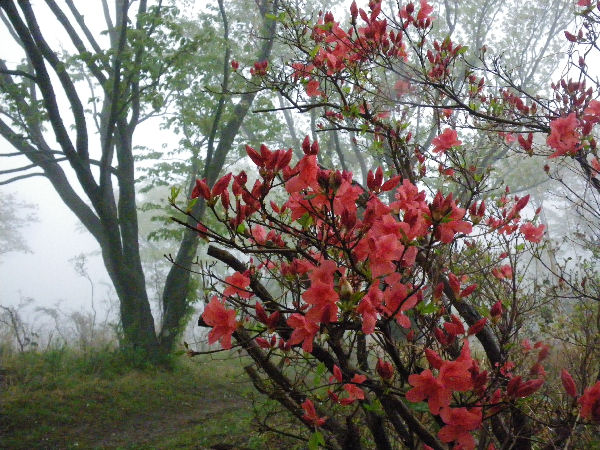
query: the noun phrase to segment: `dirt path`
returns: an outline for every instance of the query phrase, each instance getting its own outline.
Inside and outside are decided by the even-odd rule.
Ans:
[[[163,413],[159,412],[151,414],[133,416],[124,422],[117,428],[112,428],[109,430],[95,430],[91,426],[81,430],[81,434],[92,436],[103,436],[97,441],[93,442],[93,447],[106,448],[129,447],[133,445],[141,445],[150,443],[155,441],[161,437],[174,435],[191,424],[199,423],[204,418],[200,411],[191,411],[173,412]]]
[[[94,436],[104,436],[91,444],[96,448],[113,448],[139,446],[143,447],[157,440],[175,436],[184,430],[202,424],[218,415],[243,407],[247,407],[247,401],[239,398],[220,402],[210,399],[202,405],[183,404],[179,410],[156,411],[149,414],[138,415],[130,417],[117,428],[109,430],[93,430],[93,426],[81,430],[81,435]],[[207,448],[198,446],[197,448]]]

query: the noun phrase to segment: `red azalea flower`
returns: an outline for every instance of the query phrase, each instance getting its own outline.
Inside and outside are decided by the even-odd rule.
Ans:
[[[308,82],[308,83],[306,87],[306,92],[309,97],[313,97],[321,95],[323,95],[323,92],[319,90],[320,85],[318,80],[314,79],[313,79]]]
[[[571,113],[567,117],[563,117],[553,120],[550,124],[551,132],[546,141],[549,146],[556,151],[549,158],[553,158],[577,151],[579,147],[581,135],[576,130],[579,124],[575,113]]]
[[[484,317],[469,327],[468,331],[468,335],[475,335],[479,333],[484,328],[486,324],[488,319]]]
[[[450,390],[464,392],[473,389],[473,384],[470,370],[473,365],[473,360],[471,357],[469,344],[467,339],[465,339],[462,347],[460,356],[454,361],[442,361],[438,379],[443,383],[444,387]]]
[[[438,432],[438,436],[443,443],[454,442],[460,445],[462,449],[471,450],[475,449],[475,442],[473,437],[469,432],[477,429],[481,426],[482,420],[482,412],[481,408],[474,408],[470,409],[464,408],[443,408],[440,415],[446,425]]]
[[[460,361],[443,361],[438,378],[443,384],[446,389],[453,391],[460,391],[462,392],[470,390],[473,388],[471,373],[469,371],[472,365],[472,361]]]
[[[333,275],[337,268],[336,263],[330,260],[325,260],[318,266],[312,269],[309,275],[311,283],[310,287],[302,295],[302,299],[308,304],[313,306],[307,315],[307,319],[315,323],[319,322],[326,323],[337,321],[337,317],[338,307],[336,303],[340,298],[333,286],[334,279]]]
[[[417,15],[417,21],[423,20],[427,19],[429,15],[433,12],[433,6],[429,5],[427,1],[428,0],[420,0],[420,9]]]
[[[456,233],[470,234],[472,230],[472,226],[470,223],[461,220],[465,214],[465,210],[462,208],[455,207],[449,216],[443,220],[450,220],[447,222],[440,223],[436,229],[435,237],[439,239],[443,243],[451,243]]]
[[[434,152],[437,153],[444,152],[449,149],[455,146],[460,146],[462,143],[458,138],[457,132],[447,127],[443,132],[443,133],[432,140],[432,144],[434,145]]]
[[[440,409],[450,405],[452,394],[455,390],[463,392],[470,390],[474,387],[470,370],[473,364],[468,342],[465,338],[464,344],[459,357],[454,361],[445,361],[441,359],[437,353],[432,350],[426,351],[426,355],[431,365],[440,370],[437,380],[430,370],[425,370],[419,374],[410,375],[408,381],[414,388],[410,390],[406,393],[406,399],[413,402],[417,402],[422,401],[427,398],[430,410],[432,414],[439,414]]]
[[[265,228],[260,225],[256,225],[251,228],[251,234],[253,239],[257,244],[261,245],[265,245],[265,244],[267,240],[267,232]]]
[[[376,370],[380,377],[384,379],[384,380],[388,380],[392,379],[394,372],[394,368],[391,363],[381,360],[383,359],[378,359],[376,366]]]
[[[319,330],[319,326],[316,324],[307,320],[303,315],[296,313],[290,316],[287,321],[287,324],[294,329],[288,343],[290,345],[294,345],[302,342],[302,349],[308,353],[311,353],[313,349],[313,340],[315,335]]]
[[[566,369],[562,369],[561,374],[561,379],[563,386],[565,390],[568,395],[574,398],[577,397],[577,392],[575,383],[572,377],[568,371]]]
[[[520,232],[524,235],[525,239],[531,242],[535,243],[539,243],[542,238],[544,233],[545,225],[542,224],[537,227],[532,224],[533,223],[528,222],[520,226]]]
[[[210,345],[219,340],[222,346],[225,350],[231,348],[231,337],[238,325],[236,319],[236,314],[235,310],[230,310],[226,309],[224,304],[215,296],[213,296],[210,303],[205,307],[202,317],[205,323],[213,327],[208,336],[208,341]]]
[[[428,361],[431,367],[435,369],[440,369],[442,366],[443,361],[439,355],[438,353],[431,349],[427,348],[425,348],[425,354]]]
[[[581,406],[581,416],[592,421],[600,423],[600,380],[595,385],[589,388],[585,389],[583,396],[580,398],[579,402]]]
[[[500,318],[503,312],[503,308],[502,301],[500,300],[494,304],[490,310],[490,314],[494,320],[495,318],[496,320]]]
[[[526,151],[531,151],[533,142],[533,133],[529,133],[527,139],[525,139],[522,135],[518,135],[518,142],[521,147]]]
[[[469,234],[472,230],[472,225],[466,221],[462,221],[467,211],[462,208],[458,208],[451,192],[445,199],[439,190],[429,207],[430,211],[430,216],[437,225],[435,232],[435,237],[443,243],[450,243],[454,239],[454,235],[459,232]]]
[[[317,174],[318,170],[316,154],[306,154],[297,164],[294,169],[291,169],[292,176],[287,181],[285,185],[287,192],[291,194],[300,191],[309,187],[314,187],[318,186],[317,181]]]
[[[192,191],[191,196],[192,199],[202,196],[201,197],[207,200],[210,199],[211,194],[205,177],[203,180],[196,179],[195,186]]]
[[[536,392],[544,383],[544,379],[534,379],[520,384],[517,389],[515,395],[516,398],[524,398],[529,396]]]
[[[333,368],[333,375],[329,378],[329,382],[331,383],[335,380],[341,383],[343,379],[343,376],[340,368],[336,365],[334,365]]]
[[[230,296],[237,295],[242,298],[249,298],[253,296],[252,292],[249,292],[245,289],[250,285],[250,281],[249,277],[239,272],[237,272],[232,275],[226,278],[225,281],[228,285],[223,294],[226,296]]]
[[[363,390],[355,384],[346,384],[342,387],[349,393],[348,397],[340,400],[341,405],[348,405],[352,403],[357,400],[363,400],[365,397]],[[359,384],[363,382],[366,377],[357,375],[355,375],[352,380],[354,382]]]
[[[316,408],[311,400],[307,399],[301,405],[305,413],[302,417],[306,422],[316,427],[322,426],[326,421],[328,417],[319,417],[316,411]]]
[[[596,122],[600,121],[600,101],[596,100],[591,100],[588,105],[588,106],[584,111],[584,119],[590,122],[596,123]]]
[[[420,402],[428,398],[429,411],[433,414],[439,414],[441,408],[450,405],[452,391],[446,389],[440,381],[435,378],[430,370],[427,369],[419,374],[410,375],[408,381],[413,388],[406,393],[406,399],[412,402]]]
[[[368,294],[361,300],[359,305],[356,310],[362,317],[363,324],[362,325],[362,330],[364,334],[371,334],[374,332],[378,314],[378,310],[382,303],[382,294],[377,285],[373,285],[369,290]]]

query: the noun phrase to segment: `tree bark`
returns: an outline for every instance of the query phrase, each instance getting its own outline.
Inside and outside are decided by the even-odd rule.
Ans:
[[[196,256],[199,242],[197,234],[189,229],[185,231],[172,267],[168,273],[163,292],[163,300],[164,320],[159,336],[161,348],[164,353],[169,353],[173,348],[176,338],[181,333],[182,319],[189,310],[190,269]],[[222,126],[217,147],[207,160],[203,174],[211,187],[218,178],[235,138],[239,131],[244,119],[249,111],[256,94],[252,92],[243,94],[240,101],[235,107],[231,119]],[[263,0],[260,8],[263,13],[263,41],[257,56],[257,61],[267,60],[271,53],[275,35],[276,23],[264,15],[270,12],[267,8],[269,1]],[[203,201],[198,201],[191,214],[198,220],[203,217],[206,206]],[[272,6],[272,12],[276,11],[278,1],[273,1]],[[197,225],[190,220],[192,228]]]

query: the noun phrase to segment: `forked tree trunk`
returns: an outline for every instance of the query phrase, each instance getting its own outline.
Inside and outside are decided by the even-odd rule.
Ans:
[[[171,268],[167,277],[163,294],[164,321],[159,337],[161,348],[165,354],[171,351],[183,325],[182,320],[189,310],[189,294],[191,275],[190,269],[196,256],[199,243],[198,234],[190,230],[186,229],[175,259],[175,263]],[[209,186],[213,185],[218,178],[225,163],[226,157],[242,125],[244,119],[248,113],[257,93],[245,93],[235,107],[231,119],[223,125],[214,154],[206,163],[203,178],[207,179]],[[264,23],[264,39],[257,55],[257,61],[268,60],[273,46],[276,25],[275,21],[265,18]],[[203,217],[206,206],[203,201],[198,201],[191,213],[197,220]],[[263,0],[261,6],[261,14],[264,18],[269,11],[266,6],[272,2]],[[272,12],[276,11],[278,1],[273,1],[272,6]],[[191,219],[187,220],[192,227],[197,226]]]

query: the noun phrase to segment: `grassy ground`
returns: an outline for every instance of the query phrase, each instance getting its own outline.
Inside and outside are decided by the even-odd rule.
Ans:
[[[3,373],[0,413],[0,448],[23,449],[46,448],[116,448],[131,449],[154,448],[254,448],[258,449],[292,447],[294,443],[284,442],[273,436],[258,433],[253,421],[252,387],[243,371],[243,362],[238,358],[222,356],[213,358],[197,357],[192,360],[182,357],[172,371],[152,369],[131,369],[118,354],[106,351],[86,357],[76,356],[71,352],[63,350],[39,354],[22,355],[2,361]]]

